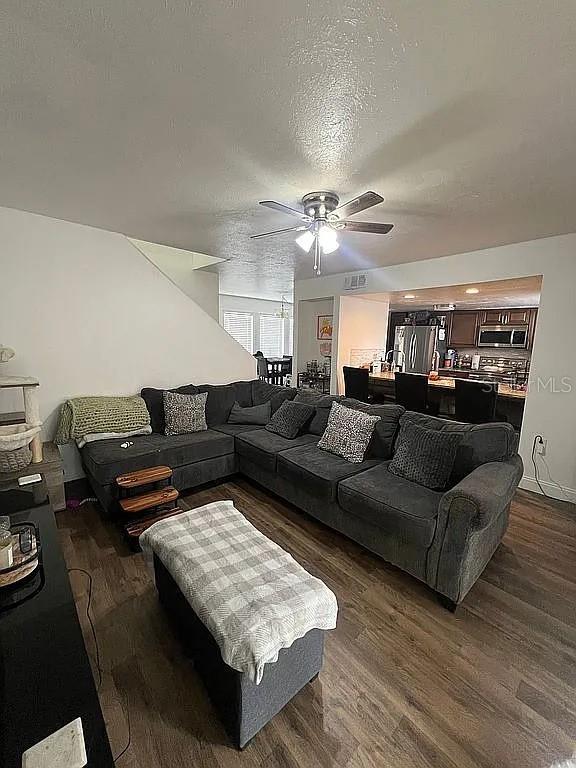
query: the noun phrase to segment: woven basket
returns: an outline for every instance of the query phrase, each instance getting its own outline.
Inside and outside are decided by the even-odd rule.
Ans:
[[[17,471],[29,465],[32,459],[32,453],[27,445],[17,449],[6,451],[0,451],[0,473]]]

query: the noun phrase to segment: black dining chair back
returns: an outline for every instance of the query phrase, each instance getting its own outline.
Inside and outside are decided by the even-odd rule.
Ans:
[[[257,374],[259,378],[263,379],[267,379],[269,374],[268,373],[268,362],[266,358],[262,357],[257,357]]]
[[[364,402],[368,402],[369,396],[369,373],[368,369],[345,366],[343,368],[345,391],[345,396],[349,398],[353,398]]]
[[[427,376],[419,374],[412,374],[395,372],[395,398],[396,402],[408,410],[424,413],[429,412],[428,403],[428,380]]]
[[[498,390],[498,384],[493,382],[473,381],[462,379],[455,379],[455,416],[458,421],[476,424],[491,422],[495,420],[496,407]]]

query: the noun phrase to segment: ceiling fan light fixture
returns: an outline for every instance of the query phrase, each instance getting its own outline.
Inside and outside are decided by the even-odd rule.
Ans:
[[[320,228],[318,233],[319,243],[324,253],[327,254],[331,253],[338,249],[339,245],[337,235],[335,231],[330,227],[325,225]]]
[[[303,233],[303,234],[296,238],[296,242],[300,248],[302,248],[305,252],[309,252],[315,238],[314,234],[308,230]]]

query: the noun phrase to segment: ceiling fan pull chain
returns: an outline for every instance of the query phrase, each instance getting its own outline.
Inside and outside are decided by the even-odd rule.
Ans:
[[[315,260],[314,269],[317,277],[321,274],[321,248],[318,234],[317,232],[315,240]]]

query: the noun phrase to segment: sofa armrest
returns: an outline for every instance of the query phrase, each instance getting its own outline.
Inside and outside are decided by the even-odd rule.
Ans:
[[[516,455],[506,461],[498,462],[489,462],[475,469],[442,497],[439,507],[440,512],[445,511],[449,513],[453,507],[457,507],[460,514],[466,514],[469,519],[469,524],[472,529],[477,530],[485,527],[507,507],[511,500],[523,474],[523,464],[520,456]]]
[[[439,502],[436,531],[427,559],[427,582],[435,589],[455,603],[459,603],[479,577],[498,546],[507,528],[510,503],[523,473],[523,465],[520,456],[516,455],[502,462],[491,462],[478,467],[444,495]]]

